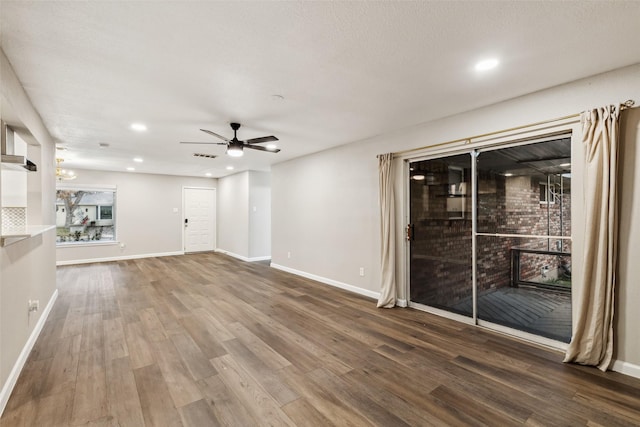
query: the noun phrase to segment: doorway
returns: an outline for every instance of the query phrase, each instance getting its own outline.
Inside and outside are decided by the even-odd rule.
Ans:
[[[409,184],[410,239],[409,248],[409,295],[410,305],[450,317],[527,337],[541,337],[540,341],[569,342],[571,331],[571,136],[565,135],[538,140],[410,161]]]
[[[184,212],[183,230],[184,252],[192,252],[213,251],[216,247],[216,190],[211,188],[183,188]]]

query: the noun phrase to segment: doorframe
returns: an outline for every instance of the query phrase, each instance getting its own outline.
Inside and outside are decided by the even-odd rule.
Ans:
[[[215,209],[214,212],[214,223],[215,235],[212,252],[217,250],[218,224],[218,208],[217,191],[217,187],[188,186],[182,185],[182,195],[181,220],[180,225],[182,229],[182,234],[181,232],[182,240],[181,245],[183,254],[186,253],[186,240],[185,236],[186,232],[186,227],[185,229],[184,224],[186,217],[186,204],[185,206],[186,199],[185,194],[187,189],[206,190],[213,190],[214,192]]]
[[[569,344],[479,319],[477,318],[476,283],[473,277],[473,295],[474,301],[473,316],[469,317],[417,303],[411,302],[410,297],[410,243],[405,237],[405,226],[410,223],[410,163],[456,155],[476,153],[496,147],[503,148],[542,141],[554,136],[570,134],[572,151],[572,175],[576,182],[581,182],[584,172],[581,165],[584,157],[581,140],[582,134],[579,117],[572,117],[553,122],[492,134],[488,136],[474,137],[464,140],[459,140],[448,148],[435,143],[434,147],[399,155],[396,160],[402,163],[401,177],[396,173],[396,179],[402,179],[401,189],[402,193],[400,210],[402,215],[397,215],[403,222],[396,225],[402,244],[397,252],[404,259],[396,265],[401,266],[400,278],[404,285],[399,287],[404,293],[406,306],[450,319],[514,337],[529,342],[558,350],[565,351]],[[583,240],[580,233],[575,233],[574,230],[582,229],[584,220],[578,208],[581,204],[584,196],[581,188],[571,192],[572,244],[572,253],[583,253]],[[584,267],[582,257],[577,256],[571,261],[575,264],[574,275],[578,283]],[[574,302],[578,301],[581,290],[572,288],[572,312],[576,313]],[[475,223],[475,187],[472,191],[472,215]],[[472,179],[475,183],[475,165],[473,165]],[[473,266],[475,270],[475,252],[474,254]],[[476,241],[474,231],[472,240]],[[575,326],[572,321],[572,327],[575,331]]]

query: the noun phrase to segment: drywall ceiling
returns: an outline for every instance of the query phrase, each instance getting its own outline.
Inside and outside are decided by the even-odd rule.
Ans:
[[[4,1],[0,2],[0,40],[2,48],[55,141],[69,150],[61,152],[68,167],[123,171],[132,165],[139,172],[219,177],[232,173],[224,168],[232,164],[236,170],[268,170],[271,164],[505,100],[560,84],[640,62],[640,2],[462,2],[61,2]],[[230,159],[222,146],[181,146],[178,141],[216,141],[198,130],[204,128],[231,138],[230,121],[241,122],[240,140],[273,134],[280,138],[278,154],[248,151],[242,159]],[[476,61],[491,57],[499,58],[500,66],[482,74],[473,70]],[[149,130],[137,134],[128,127],[132,122],[143,122]],[[214,159],[192,157],[194,151],[220,155]],[[135,165],[131,158],[141,156],[145,161]]]

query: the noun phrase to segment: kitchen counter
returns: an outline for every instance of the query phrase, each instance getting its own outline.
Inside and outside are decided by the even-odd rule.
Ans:
[[[39,235],[45,232],[55,228],[55,225],[33,225],[29,226],[14,228],[2,229],[0,236],[0,246],[7,246],[11,244],[21,240]]]

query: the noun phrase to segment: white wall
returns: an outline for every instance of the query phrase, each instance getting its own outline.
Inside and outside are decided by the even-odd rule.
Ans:
[[[104,244],[75,246],[59,246],[56,251],[58,264],[80,262],[90,260],[99,260],[183,253],[183,186],[217,188],[217,179],[186,177],[180,176],[82,170],[75,170],[78,179],[68,182],[73,185],[102,186],[116,186],[116,233],[117,244]],[[124,249],[119,244],[125,244]],[[52,203],[51,210],[55,210]]]
[[[218,251],[224,252],[244,260],[251,261],[270,258],[271,252],[271,199],[270,172],[246,171],[219,179],[218,200],[218,213],[219,217],[218,238]]]
[[[261,258],[270,257],[271,253],[271,174],[267,172],[249,171],[249,259]]]
[[[56,290],[54,230],[50,230],[44,234],[0,248],[0,411],[1,413],[21,367],[28,355],[29,343],[33,341],[37,332],[36,326],[41,322],[45,306],[52,300]],[[27,174],[28,208],[28,223],[32,225],[54,224],[53,209],[43,211],[42,206],[54,206],[54,144],[40,117],[31,104],[4,53],[0,49],[0,110],[1,118],[13,127],[30,145],[28,149],[29,156],[37,163],[38,172]],[[40,301],[40,310],[30,315],[27,312],[27,301],[31,299]]]
[[[249,258],[249,172],[242,172],[219,179],[218,186],[218,250],[225,252],[243,259]]]
[[[638,261],[638,256],[640,252],[640,109],[633,109],[623,114],[621,124],[623,135],[621,150],[619,154],[621,171],[619,175],[621,179],[619,196],[620,204],[620,222],[619,257],[617,303],[615,315],[616,325],[616,339],[620,343],[616,347],[617,353],[614,358],[640,366],[640,335],[638,328],[640,321],[640,268]]]
[[[0,202],[2,207],[27,207],[27,174],[24,170],[2,169],[1,172],[2,177],[1,200]],[[19,155],[27,156],[27,145],[17,133],[14,135],[15,149],[14,154]]]
[[[378,291],[379,259],[377,165],[376,150],[364,144],[352,144],[277,165],[272,170],[272,263],[372,291]],[[359,275],[360,267],[364,267],[365,277]]]
[[[379,290],[379,231],[377,154],[421,147],[574,114],[586,109],[633,99],[640,104],[640,64],[483,108],[406,129],[272,166],[272,262],[277,265],[351,286],[365,293]],[[634,309],[639,299],[620,298],[616,352],[618,359],[640,366],[640,337],[631,325],[640,325],[640,310]],[[640,287],[640,265],[630,262],[621,265],[619,294],[637,297]],[[621,198],[632,199],[632,194],[640,185],[640,176],[635,171],[626,173],[627,184]],[[625,208],[635,222],[640,221],[640,205]],[[621,257],[631,259],[634,253],[631,247],[621,247]],[[396,203],[401,206],[403,184],[399,183]],[[404,266],[403,251],[399,251],[397,263],[398,267]],[[399,286],[405,287],[404,277],[399,273]],[[365,277],[359,277],[359,267],[365,267]],[[400,216],[398,229],[401,234],[404,222]]]

